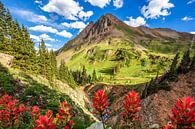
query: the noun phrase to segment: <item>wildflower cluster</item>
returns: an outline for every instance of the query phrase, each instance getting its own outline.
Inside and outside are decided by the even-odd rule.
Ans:
[[[169,115],[169,120],[170,118],[171,122],[164,126],[163,129],[194,129],[195,127],[195,99],[192,97],[182,97],[181,100],[177,100],[175,105],[172,110],[172,115]],[[135,122],[138,120],[139,116],[139,112],[141,108],[140,101],[140,94],[134,91],[130,91],[124,98],[123,105],[123,110],[122,115],[125,121],[126,121],[126,125],[123,127],[128,127],[135,128]],[[102,117],[104,116],[109,105],[108,104],[108,99],[106,94],[104,90],[98,90],[98,91],[94,93],[93,105],[96,111],[95,113],[100,115]],[[105,122],[103,118],[101,120],[103,124],[103,125],[105,129]]]
[[[126,120],[135,121],[138,117],[138,112],[139,112],[141,108],[140,101],[140,97],[138,93],[134,91],[132,91],[128,93],[124,98],[125,99],[123,103],[124,110],[122,114]]]
[[[193,125],[195,122],[195,99],[191,97],[182,97],[181,99],[177,100],[175,105],[173,109],[172,110],[172,115],[169,115],[170,121],[171,119],[171,124],[172,126],[168,128],[166,128],[164,126],[164,129],[169,129],[169,128],[172,129],[194,129]]]
[[[41,113],[41,109],[37,106],[33,106],[32,108],[28,107],[23,104],[19,104],[19,101],[15,99],[12,98],[12,96],[6,95],[4,95],[0,100],[0,128],[25,128],[26,125],[30,125],[29,126],[28,128],[33,129],[54,129],[58,128],[63,129],[61,128],[68,129],[72,129],[75,124],[76,123],[72,120],[72,116],[70,112],[71,110],[71,108],[66,101],[65,101],[61,103],[60,104],[58,113],[57,113],[54,118],[53,112],[52,110],[48,110],[43,116]],[[24,118],[28,116],[29,123],[27,123],[28,121]]]
[[[107,113],[107,110],[106,112],[108,105],[108,99],[106,94],[105,91],[100,89],[99,91],[98,89],[98,91],[94,93],[93,105],[96,110],[95,109],[94,113],[99,115],[103,124],[104,129],[105,129],[105,119],[104,119]]]

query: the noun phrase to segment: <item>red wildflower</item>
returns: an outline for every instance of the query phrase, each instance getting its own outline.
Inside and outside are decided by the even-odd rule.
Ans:
[[[167,125],[162,128],[165,129],[174,129],[173,125],[171,124],[173,123],[168,123]]]
[[[140,102],[140,98],[139,93],[135,92],[136,91],[132,91],[128,93],[124,98],[125,99],[123,103],[124,108],[124,112],[122,113],[123,115],[126,119],[130,119],[132,121],[136,119],[138,117],[137,114],[140,110],[141,109]]]
[[[193,127],[193,123],[195,123],[195,99],[191,97],[182,97],[182,99],[181,100],[177,100],[175,106],[172,110],[172,115],[170,116],[169,117],[176,128],[191,129],[195,128]]]
[[[0,101],[0,105],[3,106],[5,106],[8,102],[12,101],[12,96],[10,96],[6,94],[4,95],[3,95]]]
[[[53,111],[52,110],[48,110],[46,114],[49,118],[52,118],[53,114]]]
[[[25,106],[24,104],[20,104],[19,107],[19,112],[22,113],[26,112],[28,110]]]
[[[98,89],[98,91],[94,93],[93,105],[96,110],[97,110],[100,115],[103,115],[104,112],[108,106],[108,102],[106,93],[105,92],[105,91],[100,89],[99,91]]]
[[[68,105],[67,101],[63,101],[65,102],[61,102],[59,108],[59,112],[62,116],[63,113],[63,115],[67,115],[68,116],[72,114],[70,114],[71,106]]]
[[[34,119],[37,119],[40,115],[40,108],[37,106],[33,106],[32,109],[31,114]]]
[[[65,127],[64,125],[64,129],[71,129],[71,127],[66,125]]]
[[[33,129],[56,129],[55,123],[54,125],[52,122],[52,118],[48,118],[48,116],[46,115],[44,116],[39,116],[39,118],[40,119],[36,120],[36,127]]]

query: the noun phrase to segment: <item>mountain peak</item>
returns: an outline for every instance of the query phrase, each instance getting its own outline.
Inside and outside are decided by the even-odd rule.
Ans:
[[[83,31],[81,31],[79,35],[75,38],[67,43],[65,45],[62,49],[58,50],[61,51],[66,50],[70,48],[79,49],[82,45],[87,44],[96,43],[101,41],[105,39],[114,38],[112,37],[118,38],[129,39],[135,42],[136,43],[138,43],[143,40],[148,40],[148,41],[156,39],[157,40],[169,40],[173,41],[180,40],[190,40],[192,39],[192,35],[184,33],[182,33],[168,29],[159,28],[153,29],[146,27],[141,26],[139,27],[133,27],[129,26],[110,13],[107,13],[102,16],[94,23],[95,22],[90,22]]]

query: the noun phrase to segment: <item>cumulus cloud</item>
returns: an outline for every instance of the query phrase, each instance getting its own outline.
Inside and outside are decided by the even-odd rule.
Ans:
[[[42,39],[46,41],[56,41],[56,40],[52,38],[48,35],[46,34],[42,34],[38,36],[34,35],[32,35],[31,33],[30,38],[36,42],[40,42]],[[47,44],[47,46],[48,46],[48,45]]]
[[[194,32],[190,32],[191,34],[195,34],[195,30]]]
[[[42,1],[40,0],[35,0],[36,5],[37,4],[41,4],[42,6]]]
[[[184,21],[190,21],[195,19],[187,16],[186,16],[181,19]]]
[[[68,32],[65,30],[62,31],[55,34],[57,34],[57,35],[67,38],[71,38],[73,35],[69,32]]]
[[[26,10],[25,10],[14,8],[15,9],[11,9],[11,12],[21,17],[22,18],[27,20],[28,21],[36,23],[43,23],[48,21],[48,20],[45,16],[36,14],[33,12]]]
[[[45,34],[41,34],[39,37],[44,40],[49,41],[55,41],[55,39],[51,38],[49,35]]]
[[[191,0],[186,4],[191,4],[195,2],[195,0]]]
[[[42,25],[36,25],[38,26],[30,27],[29,30],[40,32],[43,32],[56,33],[58,32],[58,30],[51,27],[46,26]]]
[[[161,16],[166,16],[170,15],[169,9],[173,8],[174,6],[174,4],[170,3],[169,0],[148,0],[148,2],[149,2],[147,6],[145,4],[141,9],[141,13],[145,16],[143,17],[147,18],[155,19]]]
[[[116,8],[120,8],[123,7],[123,0],[114,0],[113,3],[113,4]]]
[[[77,22],[68,23],[66,22],[62,23],[62,25],[68,28],[81,29],[83,29],[87,26],[84,22],[80,21],[75,21]]]
[[[42,7],[41,9],[47,12],[54,13],[58,13],[56,14],[64,16],[66,19],[73,20],[78,20],[80,17],[80,19],[84,18],[82,19],[87,19],[94,14],[92,13],[94,12],[90,11],[84,12],[83,9],[84,9],[83,7],[79,5],[79,3],[73,0],[68,0],[68,2],[64,0],[50,0],[48,4]]]
[[[130,20],[127,21],[123,21],[128,25],[134,27],[142,26],[146,26],[147,25],[145,19],[144,18],[139,16],[140,17],[138,17],[135,19],[132,17],[127,18]]]
[[[88,11],[86,12],[83,11],[79,12],[78,18],[79,16],[79,18],[84,20],[85,21],[93,15],[93,11]]]
[[[51,27],[46,26],[42,25],[36,25],[38,26],[30,27],[29,30],[39,32],[43,32],[57,34],[55,35],[61,36],[67,38],[71,38],[73,35],[69,32],[68,32],[65,30],[64,30],[60,32],[58,30]],[[46,35],[42,35],[42,38],[48,39],[49,41],[49,37]],[[34,39],[36,38],[35,36]]]
[[[85,2],[89,2],[91,5],[96,6],[102,8],[106,7],[105,6],[110,4],[111,0],[85,0]]]

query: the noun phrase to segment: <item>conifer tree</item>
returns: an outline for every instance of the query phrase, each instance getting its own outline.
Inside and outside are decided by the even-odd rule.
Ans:
[[[87,82],[88,78],[87,71],[85,67],[86,66],[83,66],[82,73],[81,72],[82,84],[88,83]]]
[[[94,68],[92,75],[92,82],[96,82],[97,80],[96,70]]]
[[[186,50],[188,51],[185,51],[182,59],[180,64],[178,68],[178,72],[181,73],[187,73],[189,71],[190,65],[190,59],[191,61],[190,56],[190,49]]]
[[[190,66],[190,70],[195,70],[195,53],[194,56],[192,58]]]
[[[169,81],[170,80],[175,80],[177,76],[177,65],[179,57],[179,53],[177,53],[173,60],[171,65],[170,68],[168,76]]]
[[[64,82],[68,83],[71,87],[75,88],[77,85],[75,81],[71,72],[71,70],[70,72],[67,66],[66,66],[64,61],[61,61],[61,63],[58,72],[59,70],[58,74],[59,72],[59,79]]]

